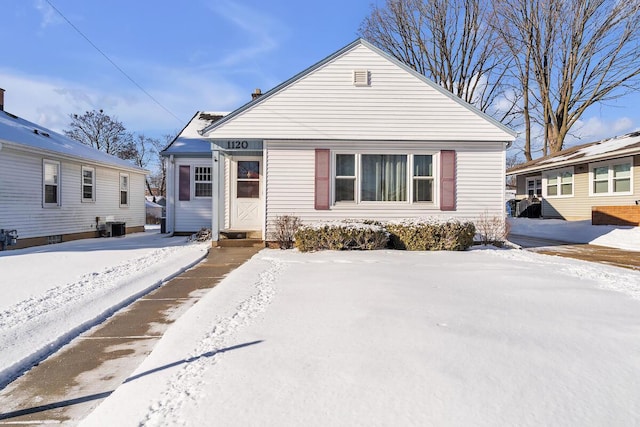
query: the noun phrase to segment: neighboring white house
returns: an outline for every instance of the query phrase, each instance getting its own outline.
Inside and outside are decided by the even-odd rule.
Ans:
[[[423,217],[457,218],[475,220],[486,214],[504,217],[505,201],[505,149],[515,138],[514,132],[391,57],[364,40],[359,39],[259,97],[258,90],[252,101],[227,115],[198,112],[181,134],[163,153],[168,159],[167,214],[167,231],[188,233],[204,225],[211,226],[215,241],[221,231],[255,231],[268,241],[274,220],[281,215],[297,215],[304,223],[351,218],[383,220]]]
[[[103,235],[114,225],[119,232],[144,232],[145,218],[145,206],[144,187],[146,171],[125,161],[97,150],[0,109],[0,230],[16,230],[19,237],[15,246],[7,246],[6,249],[19,248]]]

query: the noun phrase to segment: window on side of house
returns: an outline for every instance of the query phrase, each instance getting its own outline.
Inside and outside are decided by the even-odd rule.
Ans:
[[[544,177],[546,192],[546,197],[573,197],[573,185],[574,179],[573,168],[568,168],[566,169],[552,171],[545,173]]]
[[[542,195],[542,177],[532,177],[526,179],[527,191],[527,196],[540,198]]]
[[[195,196],[196,197],[212,197],[212,167],[200,167],[196,166],[194,169]]]
[[[129,174],[120,174],[119,192],[120,196],[120,206],[129,206]]]
[[[61,205],[60,176],[60,162],[48,160],[43,160],[43,207],[56,207]]]
[[[82,198],[82,202],[95,202],[95,168],[84,166],[82,166],[82,180],[81,184]]]
[[[434,201],[434,168],[432,155],[396,154],[348,154],[335,154],[334,173],[334,199],[336,203],[348,202],[363,203],[386,202],[417,203]]]
[[[620,195],[628,195],[632,194],[632,181],[633,167],[631,158],[626,158],[613,161],[591,164],[589,168],[590,170],[589,176],[590,182],[590,196]]]

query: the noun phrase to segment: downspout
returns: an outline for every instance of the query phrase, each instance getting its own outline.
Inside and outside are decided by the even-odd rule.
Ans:
[[[167,226],[167,230],[171,236],[172,236],[175,231],[175,163],[174,154],[169,155],[167,171],[168,169],[167,186],[167,193],[169,197],[169,205]]]

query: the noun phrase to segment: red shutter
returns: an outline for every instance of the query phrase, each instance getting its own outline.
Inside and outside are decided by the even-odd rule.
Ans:
[[[326,149],[315,149],[315,210],[328,210],[330,205],[330,150]]]
[[[179,168],[179,201],[190,201],[190,165],[180,165]]]
[[[456,211],[456,155],[454,150],[442,150],[440,153],[440,210],[445,211]]]

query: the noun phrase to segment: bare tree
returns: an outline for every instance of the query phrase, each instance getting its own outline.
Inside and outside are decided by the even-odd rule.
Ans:
[[[361,25],[359,34],[400,61],[439,84],[457,96],[474,105],[481,110],[492,114],[502,121],[509,120],[513,108],[498,107],[498,103],[504,104],[506,87],[503,83],[511,58],[503,53],[502,39],[495,36],[494,14],[491,2],[482,0],[387,0],[383,7],[372,6],[371,12]]]
[[[105,152],[128,160],[132,159],[129,149],[132,142],[132,135],[128,133],[125,127],[120,121],[105,114],[103,110],[86,111],[83,115],[74,114],[70,115],[72,121],[69,125],[69,129],[63,131],[65,135],[84,144]]]
[[[154,151],[158,165],[156,172],[149,177],[151,181],[157,189],[158,196],[166,196],[166,177],[167,171],[166,169],[165,158],[159,154],[171,143],[175,137],[174,135],[164,135],[162,139],[153,139]]]
[[[595,104],[614,99],[640,88],[640,0],[503,0],[498,8],[501,21],[500,28],[503,39],[517,58],[517,62],[524,72],[519,75],[520,82],[537,107],[532,119],[542,127],[544,139],[542,150],[544,155],[562,150],[565,138],[588,108]],[[531,147],[525,146],[525,157],[531,159]],[[529,133],[532,125],[528,122],[527,126]]]

